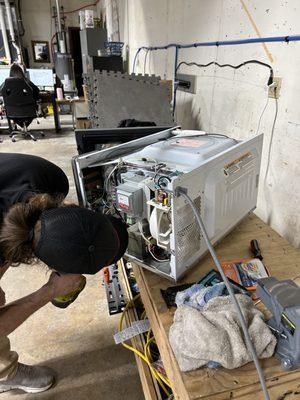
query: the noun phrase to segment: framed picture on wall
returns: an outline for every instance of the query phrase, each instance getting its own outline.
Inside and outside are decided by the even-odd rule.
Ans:
[[[49,42],[47,41],[32,41],[32,49],[34,62],[39,63],[50,63],[49,44]]]

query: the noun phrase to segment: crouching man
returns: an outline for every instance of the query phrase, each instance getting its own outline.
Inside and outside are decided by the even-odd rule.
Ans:
[[[47,367],[26,365],[19,362],[17,353],[11,350],[8,335],[21,325],[31,315],[56,297],[64,296],[77,289],[81,282],[82,274],[94,274],[102,268],[115,262],[121,258],[127,248],[128,238],[126,226],[119,220],[73,205],[67,205],[63,202],[69,190],[68,179],[61,169],[47,160],[34,156],[9,153],[0,153],[0,279],[9,267],[16,267],[20,264],[32,264],[37,260],[43,261],[52,271],[48,281],[37,292],[5,305],[5,294],[0,287],[0,393],[15,389],[20,389],[29,393],[38,393],[48,389],[54,384],[54,372]]]

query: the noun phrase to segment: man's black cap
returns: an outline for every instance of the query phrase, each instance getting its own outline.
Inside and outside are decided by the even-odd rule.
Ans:
[[[95,274],[102,268],[116,262],[122,257],[126,250],[128,243],[128,235],[126,225],[120,220],[110,216],[99,214],[84,208],[70,206],[57,208],[44,211],[41,216],[41,234],[35,252],[36,256],[51,268],[66,273]]]

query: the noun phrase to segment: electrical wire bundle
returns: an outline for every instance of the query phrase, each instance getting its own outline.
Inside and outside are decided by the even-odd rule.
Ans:
[[[151,372],[153,376],[165,394],[169,397],[171,396],[172,392],[171,386],[169,381],[167,377],[155,368],[153,364],[154,359],[153,356],[159,355],[154,353],[151,347],[155,343],[155,339],[150,328],[146,336],[146,342],[144,347],[143,352],[134,347],[127,344],[123,342],[122,345],[127,349],[133,352],[142,360],[148,365]],[[121,316],[119,324],[119,331],[122,331],[124,319],[127,312],[130,308],[134,307],[135,301],[140,298],[140,294],[136,295],[126,306]],[[141,317],[145,317],[145,311]]]
[[[175,69],[175,83],[174,94],[173,109],[173,113],[175,113],[176,105],[176,96],[178,87],[178,83],[177,76],[178,71],[182,65],[190,66],[194,66],[200,68],[206,68],[212,65],[218,66],[220,68],[231,68],[236,70],[241,68],[247,65],[252,64],[260,65],[269,69],[269,77],[266,85],[270,87],[273,83],[274,79],[274,72],[272,66],[268,64],[258,60],[252,59],[253,60],[248,60],[241,63],[237,65],[233,65],[228,63],[224,64],[221,64],[215,61],[212,61],[206,64],[202,64],[195,62],[189,62],[183,61],[178,64]]]
[[[170,261],[170,259],[168,258],[159,258],[155,253],[156,246],[151,244],[151,243],[147,246],[148,248],[148,250],[153,259],[157,261],[157,262],[161,262],[162,263]]]
[[[229,67],[236,70],[250,64],[255,64],[260,65],[269,69],[269,77],[266,85],[270,88],[274,84],[275,98],[275,113],[272,125],[267,160],[267,166],[265,172],[265,176],[264,180],[266,181],[268,175],[270,164],[271,155],[273,143],[274,132],[278,114],[278,101],[276,93],[277,88],[276,86],[276,82],[274,82],[274,72],[272,66],[268,64],[258,60],[254,60],[245,61],[237,65],[227,64],[221,64],[215,61],[210,62],[206,64],[202,64],[195,62],[189,62],[183,61],[178,64],[175,70],[175,80],[177,83],[175,86],[174,90],[173,113],[175,113],[176,105],[176,99],[178,86],[178,82],[176,77],[178,71],[182,65],[191,66],[195,66],[201,68],[205,68],[210,66],[215,65],[221,68]],[[263,117],[269,103],[269,97],[268,97],[265,105],[260,116],[257,129],[256,134],[258,134],[260,129],[261,121]]]
[[[274,74],[272,66],[266,63],[262,62],[258,60],[247,60],[237,65],[227,64],[229,63],[223,64],[221,64],[215,61],[210,62],[206,64],[202,64],[194,62],[189,62],[183,61],[178,64],[176,68],[176,74],[182,65],[191,66],[195,66],[201,68],[205,68],[210,66],[213,65],[217,66],[221,68],[228,67],[236,70],[240,68],[249,64],[255,64],[260,65],[266,67],[270,70],[270,73],[269,78],[267,84],[269,87],[273,82]]]

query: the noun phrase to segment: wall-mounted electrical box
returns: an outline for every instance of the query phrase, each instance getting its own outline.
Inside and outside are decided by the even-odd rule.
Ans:
[[[281,86],[282,82],[282,78],[280,77],[274,77],[273,79],[274,85],[270,87],[269,86],[268,93],[268,97],[270,98],[274,98],[278,99],[280,94]]]
[[[177,90],[178,90],[194,94],[196,93],[197,85],[196,86],[197,80],[197,79],[196,75],[182,74],[177,74]]]

